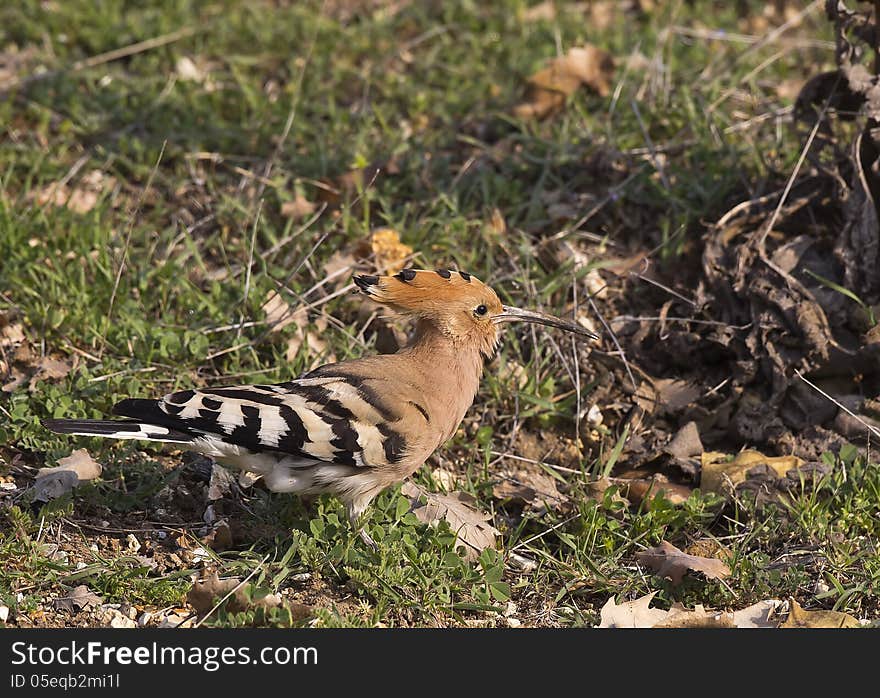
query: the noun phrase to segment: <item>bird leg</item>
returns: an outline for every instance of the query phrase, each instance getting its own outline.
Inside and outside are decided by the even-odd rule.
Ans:
[[[378,551],[378,546],[367,531],[365,523],[361,521],[369,501],[360,503],[360,506],[354,502],[347,502],[347,512],[351,527],[353,531],[357,532],[362,541],[375,552]]]

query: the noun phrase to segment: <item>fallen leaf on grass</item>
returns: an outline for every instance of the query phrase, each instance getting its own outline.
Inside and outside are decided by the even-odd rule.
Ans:
[[[670,610],[666,618],[653,626],[655,628],[735,628],[732,614],[719,611],[706,611],[702,605],[698,605],[692,610],[686,609],[676,603]]]
[[[45,355],[40,361],[37,367],[37,371],[31,377],[28,384],[29,390],[33,390],[37,383],[44,380],[56,380],[64,377],[72,370],[72,365],[67,361],[56,359]]]
[[[241,578],[231,578],[221,579],[215,572],[212,576],[195,582],[187,594],[187,602],[201,615],[208,612],[229,593],[231,597],[225,602],[227,610],[234,612],[256,607],[271,608],[280,606],[282,602],[281,597],[275,594],[264,594],[248,598],[248,592],[252,592],[253,588],[251,584],[242,584]]]
[[[95,594],[85,585],[79,585],[72,590],[65,596],[54,599],[53,604],[57,610],[64,610],[71,614],[85,607],[98,605],[102,603],[101,597]]]
[[[68,492],[82,482],[94,479],[100,476],[103,467],[93,459],[86,449],[78,449],[66,457],[58,459],[59,466],[48,468],[41,468],[38,472],[33,488],[35,492],[34,501],[46,502],[59,497]]]
[[[293,200],[284,202],[281,207],[280,214],[285,218],[290,218],[296,220],[301,220],[313,214],[316,209],[316,205],[308,200],[301,194],[297,192]]]
[[[613,597],[609,598],[600,611],[600,628],[649,628],[664,620],[668,615],[668,611],[654,608],[650,608],[650,603],[657,592],[652,592],[636,600],[617,605]]]
[[[603,97],[609,95],[614,69],[614,61],[609,53],[592,45],[572,48],[563,56],[552,60],[547,67],[537,72],[528,79],[528,89],[525,101],[515,106],[513,110],[515,117],[522,119],[544,119],[560,111],[565,104],[566,99],[577,91],[582,85],[591,88]]]
[[[350,276],[355,267],[357,261],[351,251],[347,250],[336,250],[323,265],[324,279],[325,283],[332,283],[332,286],[337,289],[346,284],[350,283]]]
[[[355,244],[354,255],[360,259],[371,259],[380,273],[387,274],[394,274],[403,269],[408,259],[413,253],[413,249],[401,241],[399,233],[391,228],[385,227],[373,230],[369,237]]]
[[[770,457],[752,449],[739,452],[733,460],[727,461],[728,455],[720,452],[704,452],[701,456],[701,471],[700,490],[723,494],[746,480],[748,472],[754,468],[763,465],[772,470],[780,478],[784,477],[788,471],[798,469],[804,465],[804,461],[795,456]]]
[[[221,604],[227,612],[238,612],[250,609],[268,609],[284,607],[289,610],[294,620],[304,620],[312,615],[312,607],[303,604],[288,602],[278,595],[265,592],[248,583],[242,584],[242,580],[238,578],[220,579],[216,572],[209,577],[195,582],[193,586],[187,594],[187,602],[202,616],[209,612],[229,594],[229,598]]]
[[[782,604],[781,600],[772,599],[761,601],[733,613],[734,623],[735,627],[740,628],[774,628],[778,626],[778,621],[770,620],[775,612]]]
[[[565,508],[569,501],[568,497],[558,491],[555,479],[542,471],[521,469],[509,477],[494,485],[492,492],[494,497],[503,500],[513,500],[523,504],[533,509],[553,508],[560,511]]]
[[[289,338],[286,353],[287,361],[294,361],[301,346],[305,343],[316,360],[320,357],[322,363],[335,362],[335,356],[331,353],[327,353],[328,344],[320,337],[326,331],[328,323],[326,316],[319,315],[313,320],[314,331],[310,330],[308,311],[304,306],[295,310],[276,292],[270,291],[262,306],[272,332],[278,332],[291,324],[295,325],[293,333]]]
[[[8,375],[5,379],[6,381],[2,386],[1,390],[6,393],[11,393],[16,391],[20,387],[28,383],[28,379],[27,375],[14,366],[8,371]]]
[[[658,379],[653,382],[658,394],[658,407],[660,413],[672,414],[678,412],[700,397],[701,393],[700,387],[693,383],[685,380],[671,379]]]
[[[611,478],[612,483],[620,483],[621,491],[630,503],[637,506],[647,498],[652,498],[659,495],[674,505],[680,505],[688,500],[692,492],[691,488],[680,484],[670,482],[663,474],[656,473],[650,477],[633,479]]]
[[[652,592],[636,600],[617,605],[613,597],[608,600],[600,611],[600,628],[681,628],[714,627],[747,629],[776,627],[777,623],[769,619],[781,603],[777,600],[764,600],[738,611],[717,611],[707,610],[701,605],[697,605],[693,611],[675,603],[669,611],[650,607],[650,603],[657,592]]]
[[[476,500],[469,494],[458,491],[446,495],[428,492],[414,483],[406,482],[401,489],[401,493],[411,499],[411,510],[421,522],[432,525],[444,519],[456,534],[456,549],[460,546],[464,549],[464,557],[471,561],[476,560],[482,550],[494,546],[499,531],[489,523],[490,515],[475,508]],[[422,497],[426,499],[425,503],[420,502]]]
[[[57,182],[51,183],[33,193],[31,197],[41,206],[51,205],[57,207],[65,207],[76,213],[85,214],[92,210],[100,198],[101,194],[112,189],[116,186],[116,179],[99,170],[92,170],[84,175],[72,190],[67,184]]]
[[[777,600],[765,600],[735,612],[707,610],[699,603],[692,611],[677,603],[673,604],[666,619],[652,627],[658,628],[737,628],[741,629],[764,628],[777,628],[778,622],[770,621],[770,616],[781,603]]]
[[[680,584],[686,572],[690,570],[700,572],[710,579],[722,579],[730,576],[731,572],[728,566],[721,560],[714,558],[705,558],[685,553],[666,541],[664,541],[658,546],[637,554],[637,560],[662,577],[669,577],[675,586]]]
[[[24,341],[25,339],[22,323],[18,321],[14,321],[9,313],[0,314],[0,349],[7,350],[16,346]]]
[[[795,628],[856,628],[861,626],[858,620],[847,613],[827,610],[812,611],[804,610],[793,597],[790,601],[790,609],[788,619],[779,627],[788,629]]]
[[[225,520],[220,520],[213,528],[203,540],[203,543],[208,546],[213,550],[217,552],[221,552],[232,547],[233,540],[231,530],[228,524]]]

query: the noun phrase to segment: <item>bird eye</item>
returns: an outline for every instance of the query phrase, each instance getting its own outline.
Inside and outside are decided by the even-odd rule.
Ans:
[[[488,310],[486,305],[482,304],[475,308],[474,313],[479,316],[484,316],[487,314]]]

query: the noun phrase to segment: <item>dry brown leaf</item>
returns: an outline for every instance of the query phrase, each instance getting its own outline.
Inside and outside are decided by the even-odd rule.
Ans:
[[[701,393],[700,387],[688,381],[675,379],[658,379],[654,381],[654,386],[658,392],[659,409],[661,413],[671,414],[679,411],[700,397]]]
[[[21,322],[11,320],[9,315],[0,315],[0,348],[7,350],[24,342],[25,338]]]
[[[521,15],[523,22],[551,21],[555,19],[557,15],[556,3],[551,0],[546,0],[522,11]]]
[[[706,611],[702,605],[698,605],[692,610],[686,609],[679,604],[674,604],[665,619],[657,623],[653,628],[736,628],[732,613],[718,611]]]
[[[54,599],[53,604],[57,610],[64,610],[71,614],[85,607],[94,606],[98,605],[102,603],[102,598],[94,593],[85,585],[78,585],[65,596]]]
[[[33,198],[37,204],[43,206],[50,205],[58,207],[64,206],[77,213],[82,214],[88,213],[96,204],[102,194],[116,187],[116,179],[100,170],[92,170],[84,175],[72,190],[68,185],[59,182],[51,183],[33,193],[29,198]]]
[[[714,558],[706,558],[687,554],[664,540],[660,545],[637,554],[637,560],[662,577],[669,577],[675,586],[680,584],[685,574],[689,570],[701,572],[710,579],[723,579],[731,574],[729,567],[721,560]]]
[[[28,375],[13,366],[9,371],[8,377],[2,387],[2,392],[11,393],[28,382]]]
[[[327,329],[328,323],[327,318],[322,315],[317,316],[313,322],[314,332],[311,328],[307,310],[304,306],[293,310],[279,294],[270,291],[262,306],[272,332],[277,332],[290,325],[295,325],[293,333],[289,338],[286,353],[286,359],[291,362],[296,358],[301,346],[305,343],[312,355],[313,363],[322,363],[336,361],[333,353],[327,353],[328,345],[320,336]]]
[[[560,511],[565,508],[569,500],[567,496],[559,492],[554,478],[540,470],[536,469],[521,469],[513,473],[511,477],[501,481],[493,486],[493,496],[502,500],[514,500],[534,509],[552,508]]]
[[[495,546],[496,537],[500,533],[489,522],[492,516],[475,508],[476,500],[469,494],[458,491],[446,495],[428,492],[413,482],[406,482],[401,489],[401,493],[411,499],[411,510],[421,522],[432,525],[444,519],[456,534],[456,548],[463,547],[465,558],[472,561],[477,559],[482,550]],[[425,503],[420,502],[422,496],[426,499]]]
[[[87,450],[83,448],[75,451],[68,456],[58,459],[59,466],[39,469],[33,488],[35,492],[34,501],[47,502],[68,492],[82,482],[91,480],[101,476],[102,466],[91,457]]]
[[[278,332],[288,325],[296,321],[293,316],[293,312],[290,306],[284,300],[278,292],[270,291],[262,306],[267,321],[271,327],[271,331]]]
[[[609,95],[614,69],[614,62],[611,54],[588,43],[586,46],[572,48],[563,56],[552,60],[547,67],[537,72],[528,79],[528,88],[525,101],[515,106],[513,110],[515,117],[522,119],[543,119],[556,113],[562,109],[567,98],[576,92],[582,85],[591,88],[603,97]]]
[[[770,620],[770,616],[781,603],[777,600],[764,600],[736,612],[705,610],[702,605],[697,605],[694,610],[689,610],[678,604],[673,604],[668,617],[653,627],[657,628],[737,628],[742,629],[765,628],[776,628],[778,623]]]
[[[790,609],[788,619],[779,627],[788,629],[795,628],[856,628],[861,626],[858,620],[847,613],[827,610],[812,611],[804,610],[793,597],[790,601]]]
[[[496,206],[492,211],[490,221],[490,227],[494,234],[501,236],[507,234],[507,224],[504,216],[500,210]]]
[[[650,608],[650,603],[657,592],[652,592],[636,600],[619,604],[615,603],[614,597],[609,598],[600,611],[600,628],[650,628],[661,622],[668,616],[668,612],[661,609]]]
[[[778,621],[771,620],[771,618],[782,604],[780,600],[772,599],[760,601],[743,609],[733,612],[733,618],[735,627],[740,628],[774,628],[778,626]]]
[[[355,256],[361,259],[372,259],[377,270],[384,274],[394,274],[404,268],[408,259],[413,253],[413,248],[401,242],[399,234],[391,228],[384,227],[373,230],[368,239],[362,241],[355,246]]]
[[[589,498],[599,502],[603,502],[606,496],[606,491],[613,486],[617,488],[612,495],[612,502],[618,502],[627,506],[630,502],[620,494],[621,490],[626,492],[625,488],[620,487],[621,483],[619,479],[615,478],[602,477],[596,480],[586,483]]]
[[[706,610],[702,605],[698,605],[691,611],[676,603],[669,611],[650,607],[650,603],[657,591],[633,601],[617,605],[611,597],[603,607],[600,614],[600,628],[679,628],[714,627],[747,629],[776,627],[777,623],[769,619],[781,602],[777,600],[764,600],[738,611],[718,611]]]
[[[45,355],[40,361],[37,367],[37,371],[31,377],[28,384],[29,390],[33,390],[37,383],[44,380],[54,380],[65,377],[70,371],[72,366],[68,361],[56,359]]]
[[[356,264],[356,259],[350,250],[336,250],[323,265],[323,269],[325,280],[337,289],[350,282],[350,276]]]
[[[281,597],[276,594],[254,594],[251,584],[242,584],[242,580],[238,578],[229,578],[221,580],[215,571],[210,577],[195,582],[187,594],[187,601],[200,615],[204,615],[223,599],[228,594],[232,594],[224,603],[225,609],[232,612],[239,612],[247,609],[262,608],[268,609],[281,606],[283,602]],[[249,594],[253,595],[251,599],[247,598]]]
[[[316,209],[316,205],[311,202],[297,191],[293,200],[284,202],[281,207],[281,213],[282,217],[297,220],[303,219],[313,214]]]
[[[233,541],[231,530],[228,524],[225,520],[220,520],[214,527],[202,542],[213,550],[219,552],[226,550],[232,547]]]
[[[764,465],[773,471],[780,478],[784,477],[788,471],[801,468],[804,464],[803,460],[795,456],[770,457],[754,450],[743,450],[731,461],[727,461],[728,455],[720,452],[704,452],[701,456],[702,471],[700,485],[701,491],[709,491],[723,494],[746,480],[748,472],[757,466]]]
[[[639,478],[633,479],[615,478],[611,481],[621,485],[621,490],[632,505],[639,505],[645,498],[660,495],[674,505],[680,505],[688,500],[692,492],[691,488],[680,484],[670,482],[664,475],[658,473],[648,478]]]

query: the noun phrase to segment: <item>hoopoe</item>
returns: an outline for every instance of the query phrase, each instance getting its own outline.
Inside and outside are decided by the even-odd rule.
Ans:
[[[167,442],[207,455],[221,463],[262,477],[269,490],[303,495],[334,494],[345,504],[350,523],[368,545],[376,546],[359,520],[372,500],[386,488],[412,475],[437,448],[453,436],[475,397],[483,369],[483,358],[493,355],[499,340],[499,326],[504,322],[521,321],[555,327],[595,340],[598,336],[576,324],[555,317],[502,304],[495,292],[474,276],[461,271],[405,269],[392,276],[354,276],[355,285],[372,300],[412,317],[416,326],[410,342],[395,354],[370,356],[322,366],[284,383],[182,390],[157,399],[128,398],[116,404],[112,410],[121,420],[47,419],[43,425],[56,433]]]

